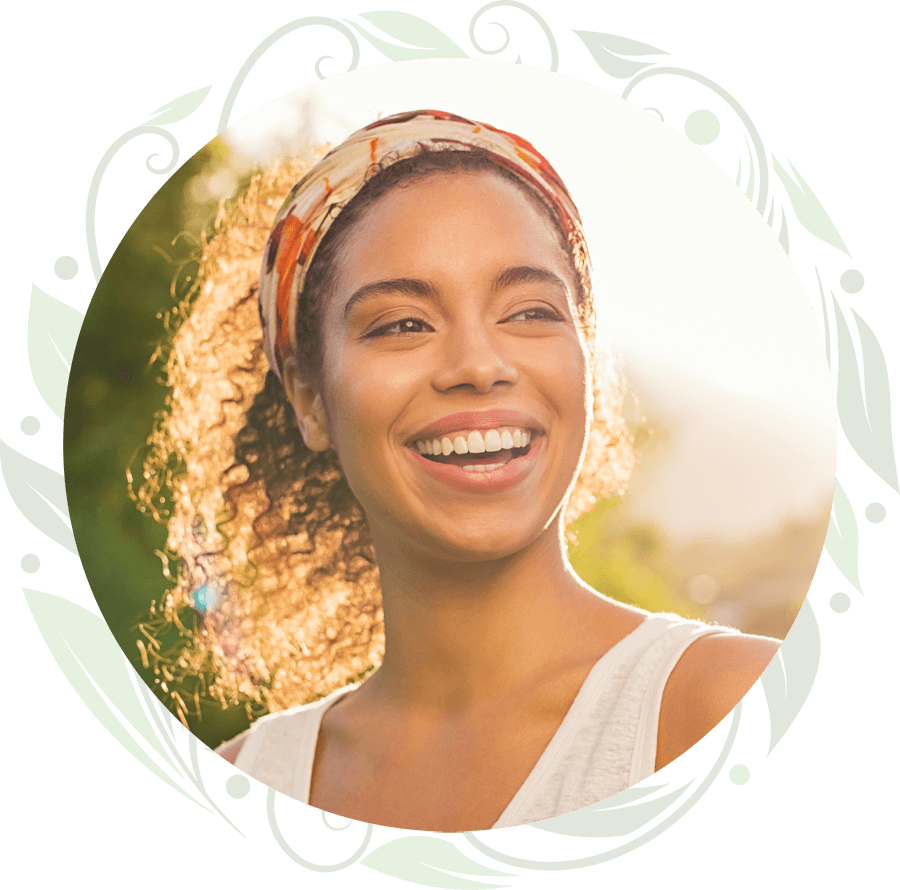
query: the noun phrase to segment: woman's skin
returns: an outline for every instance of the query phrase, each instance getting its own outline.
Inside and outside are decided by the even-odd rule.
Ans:
[[[599,595],[581,581],[567,564],[562,512],[582,460],[592,413],[589,360],[575,311],[577,284],[556,231],[524,192],[499,176],[482,172],[432,175],[382,197],[346,239],[337,283],[323,310],[323,364],[319,386],[303,379],[290,362],[284,380],[306,442],[313,449],[335,448],[350,486],[365,510],[379,564],[387,641],[383,663],[372,677],[325,712],[316,752],[310,797],[313,806],[358,820],[424,830],[453,831],[492,827],[553,737],[593,664],[640,623],[647,614]],[[665,687],[660,718],[657,769],[678,757],[724,718],[754,683],[780,644],[766,638],[718,634],[698,639],[682,656]],[[535,430],[522,472],[500,483],[438,473],[411,443],[431,433],[523,425]],[[458,412],[517,411],[517,421],[484,415],[444,421]],[[234,763],[239,743],[222,753]]]

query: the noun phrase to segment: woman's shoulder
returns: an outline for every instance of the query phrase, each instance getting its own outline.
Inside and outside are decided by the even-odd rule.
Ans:
[[[263,732],[282,725],[289,721],[293,722],[316,719],[339,698],[356,688],[357,684],[343,687],[315,701],[265,715],[257,719],[248,729],[217,747],[215,751],[234,766],[241,750],[251,734]]]
[[[700,632],[682,653],[668,677],[663,693],[659,719],[656,769],[660,768],[684,753],[723,720],[744,697],[776,655],[781,644],[777,639],[740,633],[729,628],[711,627],[697,623]]]

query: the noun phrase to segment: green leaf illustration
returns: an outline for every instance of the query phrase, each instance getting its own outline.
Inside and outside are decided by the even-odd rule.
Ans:
[[[835,486],[833,506],[825,541],[826,550],[845,577],[861,592],[858,570],[858,525],[850,502],[839,482],[835,478]]]
[[[857,313],[853,312],[857,325],[862,352],[863,375],[865,382],[865,399],[863,393],[859,369],[849,329],[839,305],[832,295],[837,334],[838,379],[836,399],[841,426],[852,447],[865,463],[897,492],[898,477],[892,437],[889,383],[886,361],[878,341],[871,329]]]
[[[61,474],[19,453],[0,440],[0,470],[15,505],[28,521],[49,537],[77,555],[77,548],[71,528],[59,514],[69,517],[64,478]]]
[[[770,717],[770,753],[785,734],[806,701],[816,676],[820,657],[820,634],[814,613],[808,600],[804,600],[800,610],[778,653],[763,673],[761,679]]]
[[[157,125],[170,124],[181,120],[191,115],[202,103],[213,86],[210,85],[185,94],[155,110],[152,118],[145,123]]]
[[[33,285],[28,320],[27,345],[31,373],[38,391],[48,406],[59,417],[63,419],[69,370],[80,329],[84,316],[81,312],[55,299]]]
[[[825,300],[824,291],[819,273],[817,267],[815,267],[823,313],[823,320],[824,340],[826,359],[829,369],[831,369],[831,351],[830,326],[826,301]],[[834,301],[834,295],[832,291],[831,296]]]
[[[810,233],[850,255],[835,227],[818,199],[793,165],[790,164],[796,183],[773,155],[772,158],[775,170],[785,187],[795,214],[798,220]]]
[[[383,873],[425,886],[448,888],[494,888],[508,886],[508,884],[491,884],[459,877],[458,874],[508,877],[512,875],[491,869],[470,859],[458,850],[452,842],[438,838],[423,836],[410,836],[390,841],[375,849],[362,860],[362,864]]]
[[[789,238],[785,212],[782,207],[782,216],[780,229],[778,237],[779,242],[785,251],[785,253],[789,255]]]
[[[467,58],[467,54],[446,35],[432,24],[410,13],[395,11],[375,11],[360,15],[390,37],[410,45],[402,46],[391,43],[373,35],[354,22],[347,22],[352,26],[375,47],[393,61],[400,61],[423,58]]]
[[[666,52],[651,46],[623,37],[595,32],[574,30],[574,33],[579,36],[595,61],[606,73],[613,77],[622,79],[630,77],[653,63],[636,61],[623,58],[616,54],[631,55],[666,54]]]
[[[610,807],[608,801],[570,813],[533,824],[532,828],[575,837],[618,837],[626,835],[642,827],[668,809],[683,793],[690,784],[657,798],[642,802]]]
[[[105,622],[98,616],[67,600],[47,593],[24,589],[25,597],[45,642],[70,684],[108,732],[147,768],[190,800],[197,802],[163,771],[146,753],[110,706],[110,702],[141,736],[171,765],[170,760],[142,709],[123,655]]]

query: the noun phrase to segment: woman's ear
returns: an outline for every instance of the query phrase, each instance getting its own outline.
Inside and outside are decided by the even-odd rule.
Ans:
[[[284,387],[288,398],[293,407],[302,436],[307,447],[314,451],[324,451],[331,447],[331,442],[322,396],[313,385],[303,379],[295,360],[292,356],[284,363],[283,372]]]

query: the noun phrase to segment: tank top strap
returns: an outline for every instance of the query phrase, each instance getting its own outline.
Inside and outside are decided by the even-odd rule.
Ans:
[[[308,803],[314,758],[322,718],[330,706],[339,698],[356,688],[356,684],[336,690],[319,701],[264,716],[255,722],[246,733],[246,737],[234,765],[239,769],[279,792],[303,802]]]
[[[666,613],[652,615],[599,659],[589,673],[560,726],[530,774],[493,827],[499,828],[546,819],[599,802],[654,773],[659,712],[665,684],[672,669],[688,646],[700,636],[728,630]]]

